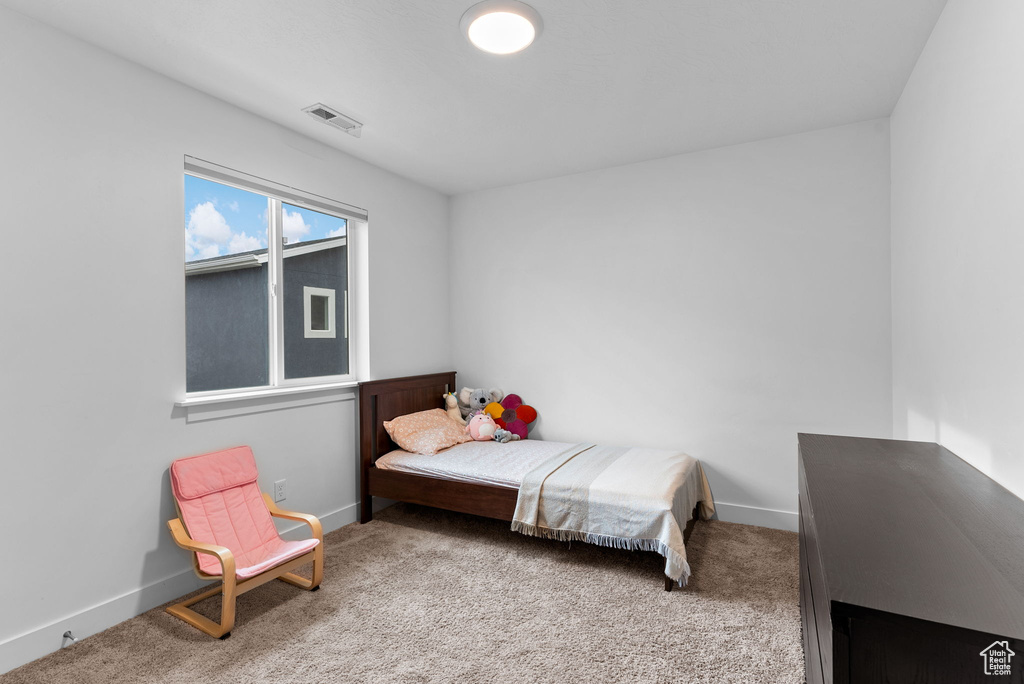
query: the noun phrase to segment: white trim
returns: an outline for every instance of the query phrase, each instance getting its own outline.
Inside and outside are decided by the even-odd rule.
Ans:
[[[350,361],[350,372],[360,378],[371,378],[370,358],[370,320],[368,264],[369,264],[368,239],[369,225],[365,222],[349,222],[347,229],[347,235],[350,240],[348,251],[349,277],[348,294],[349,306],[346,312],[346,321],[351,323],[347,329],[348,333]]]
[[[283,257],[286,258],[328,249],[332,249],[347,245],[345,236],[319,242],[299,242],[288,244],[284,244],[283,251]]]
[[[367,210],[352,205],[312,193],[198,158],[184,155],[184,169],[187,174],[264,195],[275,197],[293,205],[338,216],[346,219],[367,220]]]
[[[727,522],[758,526],[797,532],[799,527],[799,513],[751,506],[727,503],[716,501],[715,505],[718,519]]]
[[[337,389],[354,388],[359,385],[355,379],[317,384],[248,388],[232,391],[215,391],[189,394],[185,399],[175,402],[175,407],[189,407],[287,395]]]
[[[187,424],[245,415],[268,412],[329,403],[337,403],[355,400],[355,392],[353,387],[341,387],[343,388],[303,392],[268,397],[254,398],[229,402],[190,406],[185,408]]]
[[[284,375],[284,333],[283,260],[281,254],[283,250],[283,221],[281,200],[268,196],[268,247],[267,252],[268,276],[268,376],[270,386],[278,386]]]
[[[198,578],[191,569],[186,569],[47,624],[34,628],[0,643],[0,675],[60,649],[64,631],[71,630],[78,639],[89,637],[117,624],[200,588],[207,583]],[[319,517],[325,534],[357,521],[359,504],[353,503]],[[281,532],[282,537],[299,539],[308,537],[308,528],[303,524],[289,526]],[[187,562],[187,555],[182,551],[182,560]],[[306,529],[307,533],[303,537],[302,529]]]
[[[152,583],[33,629],[0,643],[0,674],[59,650],[62,645],[64,631],[71,630],[78,640],[93,635],[121,622],[141,614],[146,611],[199,588],[203,584],[190,569],[174,574]]]
[[[317,376],[306,378],[302,377],[285,379],[280,382],[276,387],[306,387],[312,384],[317,385],[321,385],[339,383],[346,383],[359,384],[355,374],[348,374],[325,376]]]
[[[322,288],[307,286],[303,286],[304,338],[323,338],[336,339],[337,335],[336,308],[336,290],[329,288]],[[327,329],[312,329],[312,301],[313,297],[327,298],[326,312],[327,318]]]

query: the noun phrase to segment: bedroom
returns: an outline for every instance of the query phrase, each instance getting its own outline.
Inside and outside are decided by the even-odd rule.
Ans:
[[[0,0],[0,87],[8,243],[25,251],[4,266],[3,402],[5,605],[0,614],[0,672],[58,650],[68,629],[89,646],[91,636],[201,586],[165,529],[175,510],[167,467],[176,459],[246,443],[254,449],[264,490],[286,479],[286,507],[319,515],[327,533],[357,521],[360,495],[357,397],[352,388],[194,408],[175,406],[186,397],[183,158],[193,156],[362,208],[368,213],[363,251],[353,255],[353,373],[362,380],[457,370],[459,387],[496,387],[521,394],[541,414],[530,437],[680,449],[701,460],[722,521],[793,532],[798,526],[797,432],[937,441],[1020,497],[1024,494],[1018,309],[1023,132],[1021,6],[1012,2],[782,3],[721,8],[716,3],[534,3],[545,29],[527,51],[499,59],[474,51],[458,28],[471,2],[312,3],[303,11],[266,4],[244,13],[240,3],[181,4]],[[322,101],[365,123],[360,139],[318,123],[300,110]]]

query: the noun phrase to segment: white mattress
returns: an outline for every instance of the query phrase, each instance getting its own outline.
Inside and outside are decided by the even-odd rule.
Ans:
[[[379,458],[376,462],[377,468],[430,476],[463,482],[492,485],[518,489],[525,475],[546,460],[572,446],[572,444],[528,439],[503,444],[490,441],[477,441],[460,444],[433,455],[415,454],[400,450],[393,451]]]

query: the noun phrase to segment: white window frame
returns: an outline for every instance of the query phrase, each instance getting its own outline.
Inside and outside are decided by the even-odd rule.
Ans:
[[[335,309],[336,305],[336,293],[335,289],[313,287],[309,286],[303,286],[304,334],[305,338],[322,338],[337,339],[337,326]],[[323,330],[312,329],[312,298],[315,296],[327,298],[327,327]]]
[[[329,388],[355,386],[357,381],[352,329],[353,313],[349,306],[349,295],[355,286],[353,255],[358,245],[354,244],[354,235],[361,232],[354,224],[368,222],[367,212],[361,208],[186,155],[184,174],[268,196],[268,319],[269,353],[268,384],[262,386],[186,393],[184,399],[175,403],[179,406],[198,405],[223,401],[298,392],[306,389],[313,391]],[[292,205],[346,219],[347,288],[344,293],[344,322],[335,321],[334,296],[332,291],[330,311],[332,338],[339,323],[343,324],[345,335],[348,340],[348,374],[285,379],[283,276],[284,243],[283,228],[283,204]],[[306,337],[310,337],[308,299],[304,292]],[[326,331],[311,331],[318,334]],[[361,301],[357,295],[354,301]]]

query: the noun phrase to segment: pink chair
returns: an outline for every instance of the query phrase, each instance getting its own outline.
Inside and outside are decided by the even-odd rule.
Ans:
[[[319,588],[323,572],[323,539],[321,522],[313,515],[280,510],[268,494],[261,494],[257,485],[258,472],[250,447],[243,446],[175,461],[170,467],[172,488],[179,517],[167,523],[176,544],[192,553],[193,567],[197,575],[204,580],[222,579],[220,586],[167,608],[168,612],[212,636],[222,639],[228,637],[235,620],[236,597],[275,578],[311,591]],[[273,522],[274,517],[304,522],[311,527],[313,538],[301,541],[286,541],[280,537]],[[189,606],[222,592],[221,620],[219,624],[193,611]],[[313,562],[312,580],[297,575],[290,571]]]

